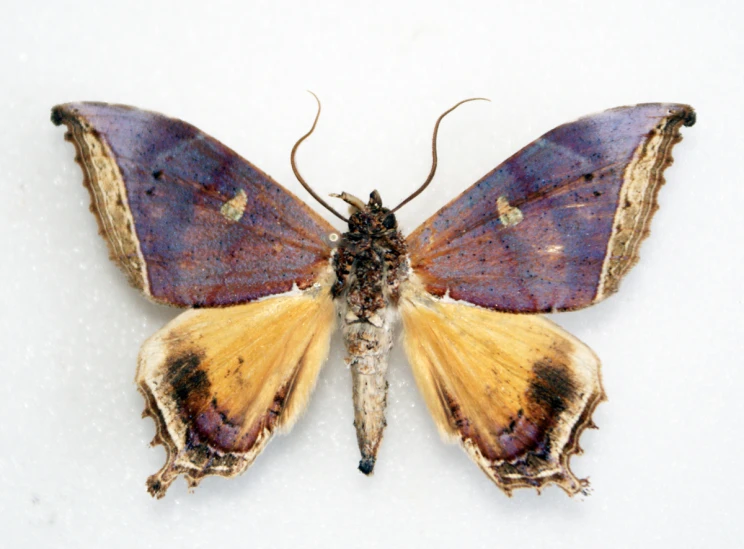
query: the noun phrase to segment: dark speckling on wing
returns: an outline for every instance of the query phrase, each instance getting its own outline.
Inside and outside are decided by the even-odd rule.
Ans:
[[[309,286],[327,264],[331,249],[325,238],[335,230],[307,206],[261,171],[225,146],[188,123],[151,112],[124,106],[99,103],[73,103],[54,107],[51,121],[68,125],[88,178],[95,177],[95,162],[86,155],[85,136],[94,136],[108,146],[118,167],[126,189],[126,198],[147,271],[150,294],[157,301],[179,306],[217,306],[235,304],[290,290],[295,282],[301,288]],[[245,192],[247,204],[239,220],[228,219],[221,211],[223,205],[241,192]]]
[[[649,217],[655,212],[655,195],[665,167],[671,163],[670,146],[679,140],[678,127],[694,123],[694,111],[686,105],[648,104],[610,110],[555,128],[516,154],[442,209],[407,239],[413,269],[422,278],[428,291],[441,296],[449,290],[451,297],[482,306],[509,312],[542,312],[577,309],[592,304],[597,295],[616,211],[624,206],[619,201],[628,166],[656,134],[662,137],[657,159],[652,158],[648,200],[654,201],[643,213]],[[505,224],[499,203],[521,211],[521,217]],[[625,266],[617,271],[622,275],[631,267],[636,257],[628,257]],[[644,222],[639,230],[648,230]]]

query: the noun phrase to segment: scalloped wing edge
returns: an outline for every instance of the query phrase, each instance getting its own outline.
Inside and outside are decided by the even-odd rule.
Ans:
[[[146,262],[142,252],[136,232],[134,220],[128,202],[128,195],[121,172],[115,160],[115,156],[104,139],[88,122],[65,105],[59,105],[52,108],[51,121],[57,126],[64,124],[68,128],[63,138],[73,144],[76,152],[74,160],[80,166],[84,176],[83,184],[90,194],[91,202],[89,208],[96,219],[100,234],[107,243],[110,258],[125,274],[130,284],[151,300],[168,305],[173,305],[168,302],[154,298],[150,291]]]
[[[538,315],[519,315],[497,312],[462,302],[447,301],[428,294],[415,275],[402,288],[400,307],[404,326],[405,349],[416,380],[439,431],[446,442],[458,441],[469,456],[500,489],[510,496],[516,488],[534,488],[539,491],[548,484],[556,484],[570,496],[587,491],[588,479],[579,479],[570,469],[570,457],[583,452],[578,441],[586,428],[596,428],[591,415],[606,396],[601,379],[601,363],[593,350],[551,321]],[[501,411],[510,410],[519,430],[534,420],[530,429],[537,429],[539,435],[525,430],[524,438],[535,437],[533,447],[515,452],[511,456],[500,459],[492,457],[500,450],[493,445],[493,432],[507,433],[506,425],[494,419],[499,411],[488,408],[487,386],[496,392],[499,382],[511,387],[499,396],[505,403]],[[530,405],[537,403],[536,381],[540,382],[539,393],[542,400],[562,399],[552,411],[530,412]],[[564,372],[563,377],[547,375],[543,378],[537,371],[537,364],[546,364],[550,372]],[[487,378],[494,368],[501,369],[508,382]],[[510,368],[520,362],[522,371],[516,378]],[[487,366],[477,361],[485,356],[494,358]],[[508,346],[511,336],[522,348]],[[514,435],[517,446],[524,440],[520,435]],[[545,393],[553,388],[557,389],[555,395]],[[513,421],[508,430],[510,437],[513,432]],[[494,327],[487,326],[491,318]],[[510,402],[508,390],[513,390]]]
[[[320,369],[327,360],[331,335],[335,327],[335,309],[330,295],[332,271],[327,268],[321,280],[306,290],[298,290],[227,308],[192,309],[181,314],[146,341],[140,352],[135,380],[139,391],[146,400],[142,418],[151,417],[157,429],[150,446],[162,444],[166,451],[166,461],[160,470],[147,479],[147,490],[153,497],[162,498],[177,476],[183,475],[191,492],[206,476],[234,477],[243,473],[263,450],[274,434],[289,431],[305,409]],[[231,314],[230,309],[235,310],[230,320],[232,332],[226,336],[231,356],[244,355],[239,343],[231,344],[237,333],[249,338],[252,331],[260,332],[266,342],[276,335],[280,339],[269,352],[251,362],[251,354],[246,355],[246,362],[272,374],[265,384],[246,389],[259,402],[271,397],[258,418],[244,425],[240,435],[232,442],[232,449],[219,448],[221,423],[210,433],[199,433],[194,428],[196,418],[190,413],[185,417],[185,410],[173,397],[174,392],[204,390],[215,405],[214,392],[210,392],[210,367],[210,359],[219,366],[220,362],[206,354],[198,355],[200,346],[211,350],[210,339],[198,327],[211,319],[203,316]],[[185,348],[194,359],[194,367],[207,382],[194,375],[188,383],[177,386],[162,373]],[[284,310],[303,322],[289,327],[276,321],[275,313]],[[183,331],[192,321],[196,328],[193,332]],[[253,432],[247,445],[243,436],[249,431]],[[274,355],[280,356],[281,363],[271,362]],[[196,339],[188,338],[189,333],[199,334]],[[297,357],[296,362],[289,362],[287,357]],[[250,322],[242,323],[240,318],[248,318]],[[221,377],[224,370],[215,370]],[[221,416],[219,409],[213,417]],[[231,418],[221,417],[227,423]],[[269,314],[260,311],[265,307]]]
[[[145,399],[145,409],[142,414],[143,419],[149,417],[155,421],[156,433],[150,444],[151,448],[162,444],[166,451],[166,461],[162,468],[147,479],[146,486],[150,495],[158,499],[163,498],[171,484],[182,475],[186,481],[189,491],[193,491],[205,477],[214,475],[230,478],[240,475],[248,469],[255,459],[262,451],[271,438],[271,432],[265,428],[259,435],[254,446],[250,452],[221,452],[211,448],[205,444],[199,445],[203,459],[196,464],[192,458],[185,456],[183,450],[179,449],[175,441],[179,436],[185,438],[188,431],[184,428],[172,433],[171,426],[176,422],[165,418],[152,391],[144,383],[138,383],[138,389]]]
[[[609,238],[599,282],[593,303],[601,301],[616,292],[623,278],[640,259],[640,245],[650,234],[650,222],[659,207],[657,199],[659,191],[665,182],[664,171],[673,164],[672,148],[683,139],[679,131],[682,125],[689,127],[696,123],[696,112],[689,105],[679,105],[680,110],[671,110],[648,135],[648,139],[644,140],[637,148],[623,175],[623,184],[620,190],[618,205],[613,222],[612,232]]]
[[[570,467],[570,461],[573,456],[583,454],[583,449],[580,445],[580,437],[587,428],[598,429],[591,417],[600,403],[606,401],[607,397],[600,380],[600,392],[593,395],[583,413],[574,424],[571,430],[569,438],[553,468],[542,472],[535,482],[528,480],[521,474],[508,472],[516,463],[507,461],[495,463],[489,461],[472,441],[462,441],[462,445],[465,451],[486,475],[509,497],[513,497],[513,490],[523,488],[534,488],[539,495],[546,486],[553,484],[559,487],[572,497],[580,493],[586,495],[590,484],[588,478],[578,478],[572,471]]]

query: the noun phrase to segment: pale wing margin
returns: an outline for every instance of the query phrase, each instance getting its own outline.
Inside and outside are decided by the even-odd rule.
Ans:
[[[514,488],[533,487],[538,489],[553,482],[572,495],[584,489],[589,482],[577,478],[568,467],[571,455],[580,452],[578,438],[586,427],[593,426],[591,416],[598,403],[605,399],[600,377],[600,362],[594,353],[585,345],[552,322],[540,316],[501,313],[458,302],[447,302],[428,294],[414,276],[401,287],[400,309],[403,321],[405,349],[419,387],[438,428],[445,438],[459,441],[476,464],[508,495]]]
[[[236,306],[210,309],[193,309],[181,314],[147,341],[140,352],[136,381],[146,401],[145,415],[155,419],[157,431],[153,444],[164,444],[168,458],[162,469],[148,479],[148,489],[153,496],[161,498],[178,475],[183,474],[191,489],[206,475],[236,476],[246,470],[269,441],[275,431],[288,431],[305,407],[322,365],[327,359],[330,339],[335,323],[334,305],[330,293],[330,278],[326,276],[324,282],[309,289]]]

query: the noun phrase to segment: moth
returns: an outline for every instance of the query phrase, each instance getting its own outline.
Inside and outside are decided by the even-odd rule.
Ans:
[[[600,377],[600,361],[590,348],[539,313],[578,310],[608,298],[638,259],[639,248],[657,206],[657,195],[682,125],[693,126],[696,112],[683,104],[648,104],[612,109],[555,128],[508,159],[406,236],[398,229],[395,213],[430,184],[437,166],[436,137],[441,120],[460,103],[438,118],[432,139],[433,165],[423,186],[391,210],[374,190],[366,202],[346,192],[334,196],[349,204],[348,218],[336,211],[312,190],[297,170],[295,158],[299,145],[313,132],[320,114],[320,102],[312,129],[295,143],[290,159],[296,177],[317,201],[349,226],[343,235],[294,195],[230,149],[186,122],[132,107],[99,103],[69,103],[52,109],[52,122],[66,125],[92,199],[92,208],[112,256],[132,284],[154,302],[187,309],[145,342],[138,357],[136,381],[158,430],[153,442],[167,449],[166,464],[146,481],[150,495],[160,498],[180,474],[193,488],[207,475],[234,477],[247,469],[276,432],[288,431],[304,409],[329,350],[330,337],[337,323],[341,325],[352,382],[355,423],[363,473],[372,474],[386,423],[387,370],[395,323],[402,321],[404,347],[419,388],[443,438],[457,442],[494,483],[510,496],[512,489],[556,484],[572,496],[588,486],[569,469],[569,458],[579,452],[581,431],[593,426],[592,413],[605,396]]]

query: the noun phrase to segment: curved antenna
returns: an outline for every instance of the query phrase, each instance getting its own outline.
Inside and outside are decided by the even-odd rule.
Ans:
[[[301,184],[315,200],[337,217],[345,222],[349,220],[339,213],[323,200],[309,185],[301,176],[297,167],[296,164],[295,158],[297,150],[301,143],[312,134],[316,127],[321,111],[321,104],[316,94],[308,90],[308,91],[315,99],[318,105],[318,109],[314,121],[310,130],[297,141],[293,147],[291,153],[291,167],[296,177]]]
[[[439,116],[435,124],[432,140],[432,164],[431,169],[424,183],[412,194],[391,210],[393,213],[422,193],[431,182],[436,172],[438,160],[437,155],[437,138],[439,126],[444,117],[453,111],[458,107],[463,104],[471,101],[482,100],[491,102],[489,98],[470,98],[459,102]]]

